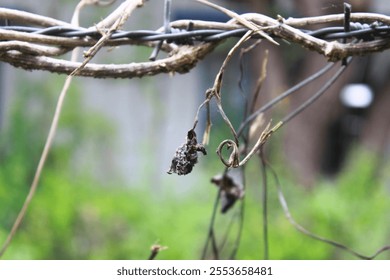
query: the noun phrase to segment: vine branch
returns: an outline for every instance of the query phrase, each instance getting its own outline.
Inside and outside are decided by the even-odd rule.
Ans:
[[[284,18],[280,16],[276,19],[261,14],[249,13],[240,15],[204,0],[198,0],[202,3],[217,9],[233,18],[225,23],[195,20],[181,20],[170,22],[168,26],[160,28],[156,31],[141,35],[142,31],[132,31],[128,32],[115,30],[115,36],[108,36],[104,40],[103,47],[130,45],[136,46],[141,45],[153,48],[161,44],[161,50],[167,53],[167,57],[155,61],[138,63],[132,62],[121,64],[88,64],[76,75],[100,78],[130,78],[174,72],[185,73],[194,68],[197,62],[205,58],[225,38],[236,36],[242,37],[247,31],[253,31],[257,38],[264,38],[274,43],[278,44],[276,40],[284,40],[301,46],[324,56],[330,61],[339,61],[351,56],[361,56],[390,49],[390,17],[385,15],[372,13],[350,13],[350,20],[355,29],[348,32],[342,30],[314,29],[321,24],[333,25],[338,24],[343,24],[344,14],[299,18]],[[15,21],[44,28],[52,28],[51,32],[44,34],[40,31],[28,32],[28,30],[12,30],[12,26],[6,26],[0,27],[0,61],[29,70],[41,70],[65,74],[69,74],[79,67],[79,63],[61,59],[55,57],[70,51],[77,47],[92,47],[99,41],[100,32],[105,31],[124,8],[123,3],[109,16],[94,26],[87,28],[81,28],[76,25],[57,20],[52,18],[12,9],[0,8],[0,18]],[[341,42],[327,38],[326,35],[336,35],[343,39],[361,35],[352,32],[364,31],[366,35],[374,36],[372,40],[363,40],[352,42]],[[75,30],[78,35],[74,36],[66,35],[66,30]],[[165,30],[175,29],[179,32],[166,33]],[[188,44],[179,40],[189,40]],[[191,31],[187,30],[191,25]],[[167,40],[173,41],[168,44]]]

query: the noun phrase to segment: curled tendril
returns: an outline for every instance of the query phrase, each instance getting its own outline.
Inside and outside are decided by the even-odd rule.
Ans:
[[[222,141],[218,147],[216,151],[220,159],[225,166],[229,168],[231,167],[235,168],[239,167],[240,163],[239,156],[239,150],[237,144],[233,140],[227,139],[223,141]],[[227,162],[222,155],[222,149],[226,146],[227,151],[228,150],[232,149],[232,151]]]

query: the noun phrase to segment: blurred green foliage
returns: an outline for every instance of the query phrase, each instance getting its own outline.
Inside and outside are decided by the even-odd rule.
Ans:
[[[194,173],[179,181],[191,180],[198,174],[199,186],[185,193],[179,193],[178,177],[169,177],[163,186],[157,190],[141,181],[137,186],[127,186],[123,183],[104,183],[93,177],[87,166],[75,166],[75,154],[87,138],[106,145],[114,145],[115,131],[106,120],[97,114],[82,110],[77,86],[73,86],[66,103],[57,138],[45,169],[37,192],[22,224],[4,258],[9,259],[147,259],[151,245],[156,243],[169,247],[158,255],[157,259],[198,259],[202,253],[217,189],[209,183],[209,178],[222,167],[212,155],[201,159]],[[290,210],[295,220],[314,233],[347,245],[363,254],[370,255],[382,246],[390,243],[390,193],[383,174],[377,174],[376,158],[364,151],[356,151],[341,176],[332,181],[322,179],[315,188],[308,190],[295,184],[291,176],[277,168]],[[61,79],[56,77],[45,83],[30,82],[19,84],[9,120],[0,141],[0,242],[4,241],[27,194],[48,129]],[[322,242],[314,240],[297,231],[286,219],[279,204],[274,180],[269,176],[269,218],[270,258],[275,259],[355,259],[351,255]],[[247,167],[248,181],[245,203],[245,216],[243,233],[237,259],[262,259],[263,251],[261,202],[262,188],[258,162],[255,158]],[[223,216],[217,215],[216,235],[223,238],[231,219],[236,219],[238,203],[231,212]],[[234,243],[234,235],[237,231],[237,219],[231,233],[221,257],[227,256]],[[389,259],[390,254],[384,252],[378,259]]]
[[[390,243],[390,218],[388,214],[390,209],[390,191],[383,176],[377,174],[376,164],[377,160],[371,153],[357,149],[352,155],[344,171],[334,180],[321,180],[313,189],[307,190],[292,183],[289,176],[280,177],[282,188],[292,216],[298,223],[314,234],[340,243],[366,256],[372,255],[380,248]],[[270,191],[269,198],[270,211],[269,218],[270,255],[271,259],[357,259],[353,255],[325,243],[313,239],[296,230],[286,219],[277,198],[275,183],[271,177],[268,187]],[[255,255],[246,253],[245,248],[251,246],[249,241],[257,236],[262,236],[260,227],[256,233],[246,228],[247,236],[243,235],[243,244],[240,257],[246,259],[251,259]],[[260,214],[252,215],[248,213],[247,224],[256,224],[259,228],[261,220]],[[390,252],[379,255],[376,259],[390,259]],[[248,206],[248,212],[252,213],[256,205]],[[258,244],[257,250],[261,252],[262,244]],[[261,243],[259,237],[256,243]],[[250,195],[246,198],[254,197]]]

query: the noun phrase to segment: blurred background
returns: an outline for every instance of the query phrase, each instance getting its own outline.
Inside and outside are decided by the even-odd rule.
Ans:
[[[198,259],[202,252],[217,190],[210,182],[210,178],[223,171],[223,166],[214,152],[221,141],[231,137],[228,129],[212,107],[213,126],[207,156],[201,156],[192,173],[186,176],[167,175],[175,149],[184,142],[187,131],[192,127],[197,108],[204,99],[204,93],[211,86],[224,58],[237,39],[229,39],[185,75],[161,75],[131,80],[75,78],[65,103],[57,135],[36,194],[19,231],[5,255],[4,259],[146,259],[152,245],[157,243],[169,247],[158,255],[158,259]],[[390,243],[390,177],[389,152],[390,109],[389,52],[354,59],[347,71],[324,96],[275,135],[267,146],[267,156],[279,176],[293,215],[297,221],[317,234],[342,243],[370,256],[379,248]],[[0,62],[0,244],[4,241],[26,197],[47,135],[57,99],[66,76],[38,71],[28,72]],[[239,57],[235,57],[227,70],[223,85],[224,107],[236,128],[241,123],[244,110],[243,94],[249,96],[259,75],[265,51],[269,49],[268,75],[256,106],[259,106],[323,67],[327,61],[320,56],[284,42],[277,48],[264,43],[241,61],[244,68],[242,81],[243,91],[239,87]],[[350,255],[301,234],[292,227],[284,216],[271,180],[269,203],[270,259],[352,259]],[[263,257],[261,199],[261,181],[259,160],[255,157],[247,167],[246,205],[244,229],[237,259],[258,259]],[[338,13],[343,11],[343,2],[321,0],[212,1],[240,13],[256,12],[275,17],[279,14],[286,18]],[[0,7],[16,8],[70,22],[77,1],[72,0],[41,1],[39,6],[30,1],[0,0]],[[147,29],[156,30],[163,24],[164,1],[146,1],[144,6],[133,13],[125,28],[129,30]],[[119,48],[102,50],[93,61],[104,63],[127,63],[147,60],[153,50],[144,47],[123,46]],[[193,1],[173,1],[173,19],[228,20],[225,16]],[[305,88],[282,103],[266,116],[276,121],[298,106],[329,79],[329,75]],[[82,11],[80,23],[85,27],[92,26],[112,11],[119,3],[106,7],[88,7]],[[368,11],[389,14],[390,9],[384,0],[350,1],[353,11]],[[229,222],[237,212],[235,208],[227,214],[218,216],[217,233],[223,235]],[[204,127],[203,116],[196,132],[201,135]],[[385,252],[378,258],[389,259],[390,254]]]

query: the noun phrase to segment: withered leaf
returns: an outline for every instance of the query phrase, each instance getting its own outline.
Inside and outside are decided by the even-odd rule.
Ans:
[[[170,174],[175,173],[179,175],[184,175],[188,174],[192,171],[194,166],[198,161],[198,152],[200,152],[204,155],[208,154],[207,153],[205,147],[197,142],[196,134],[194,130],[192,129],[188,131],[186,139],[186,143],[185,143],[177,149],[171,163],[171,167],[167,173]]]
[[[220,188],[221,210],[222,213],[226,213],[230,208],[232,208],[238,199],[242,199],[244,195],[244,191],[242,185],[236,179],[229,175],[230,174],[224,173],[226,174],[214,176],[210,181]]]

